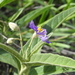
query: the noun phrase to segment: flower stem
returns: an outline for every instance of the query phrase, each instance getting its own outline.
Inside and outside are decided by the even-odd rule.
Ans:
[[[23,47],[22,36],[21,31],[19,29],[20,38],[20,42],[22,54],[24,53]]]
[[[31,38],[30,43],[26,51],[26,60],[29,60],[28,56],[28,52],[30,51],[28,51],[32,43],[33,39],[34,38]]]
[[[19,75],[28,75],[30,68],[30,67],[26,65],[22,65],[22,68],[20,72],[19,71]]]

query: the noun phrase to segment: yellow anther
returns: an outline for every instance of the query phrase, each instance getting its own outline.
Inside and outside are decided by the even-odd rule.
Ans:
[[[40,27],[38,27],[38,31],[42,32],[40,31],[44,30]]]

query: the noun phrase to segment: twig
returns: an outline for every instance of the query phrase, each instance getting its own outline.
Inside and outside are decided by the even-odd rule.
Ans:
[[[4,39],[8,39],[8,38],[0,33],[0,34]]]

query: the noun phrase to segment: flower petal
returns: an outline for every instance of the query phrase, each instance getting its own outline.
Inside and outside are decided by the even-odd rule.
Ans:
[[[39,35],[43,35],[43,36],[47,34],[47,33],[46,29],[42,29],[44,30],[40,32],[39,31],[35,32]]]
[[[50,41],[46,40],[45,42],[48,43],[52,43]]]
[[[35,26],[35,25],[33,21],[31,21],[29,27],[35,31],[37,31],[37,28],[39,27]]]
[[[42,41],[46,41],[48,38],[48,36],[39,36]]]
[[[52,43],[48,41],[48,36],[39,36],[41,40],[47,43]]]

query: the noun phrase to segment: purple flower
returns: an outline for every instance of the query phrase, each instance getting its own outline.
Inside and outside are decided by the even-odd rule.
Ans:
[[[47,33],[46,29],[44,29],[40,27],[35,26],[34,22],[32,21],[31,20],[29,27],[35,31],[38,36],[42,41],[48,43],[52,43],[48,41],[48,36],[46,35]]]

